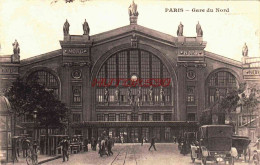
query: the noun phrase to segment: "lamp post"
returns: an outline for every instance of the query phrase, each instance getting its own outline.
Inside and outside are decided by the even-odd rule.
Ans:
[[[38,111],[36,110],[33,111],[34,125],[34,138],[32,139],[36,140],[36,120]]]

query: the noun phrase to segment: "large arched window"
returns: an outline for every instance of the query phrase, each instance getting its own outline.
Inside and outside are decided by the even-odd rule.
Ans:
[[[134,49],[129,49],[116,53],[106,60],[100,69],[96,78],[96,100],[97,104],[102,105],[109,101],[109,105],[125,105],[129,104],[129,90],[130,90],[132,102],[139,101],[139,105],[170,105],[172,98],[172,92],[171,94],[172,85],[171,78],[166,67],[160,59],[154,55],[146,51]],[[137,79],[139,84],[135,86],[130,84],[134,82]],[[151,82],[148,84],[149,80],[153,82],[152,95],[151,94]],[[126,84],[130,85],[131,87],[127,87]],[[159,86],[153,85],[155,84]],[[107,87],[103,86],[107,85]]]
[[[30,82],[30,81],[35,80],[39,83],[43,85],[47,88],[53,90],[56,96],[59,96],[59,83],[57,77],[55,76],[51,73],[47,71],[41,70],[37,71],[36,71],[32,73],[28,76],[27,81]]]
[[[208,80],[208,90],[209,94],[208,95],[208,99],[209,105],[213,105],[216,101],[226,96],[227,92],[230,90],[238,87],[238,83],[234,75],[229,72],[225,71],[220,71],[211,75]]]

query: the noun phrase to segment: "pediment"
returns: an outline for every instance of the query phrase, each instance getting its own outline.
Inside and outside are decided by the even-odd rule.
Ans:
[[[93,45],[105,42],[109,42],[120,38],[126,37],[133,34],[154,40],[156,40],[160,42],[166,42],[164,43],[175,45],[175,42],[176,44],[178,38],[168,34],[164,33],[145,27],[135,24],[133,25],[129,25],[125,26],[115,29],[105,32],[90,36],[90,40],[92,40],[93,44]]]

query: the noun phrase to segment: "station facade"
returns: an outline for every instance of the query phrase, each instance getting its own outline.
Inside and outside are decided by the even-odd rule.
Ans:
[[[48,88],[54,90],[59,99],[67,105],[72,112],[70,133],[84,135],[89,137],[98,136],[105,130],[112,136],[124,136],[127,142],[136,142],[142,137],[150,138],[154,136],[161,141],[169,141],[181,131],[196,129],[196,125],[203,111],[221,97],[225,97],[229,89],[237,88],[240,83],[247,82],[259,87],[260,69],[260,59],[240,55],[243,61],[238,61],[204,50],[206,44],[201,34],[194,37],[187,37],[180,34],[176,37],[138,25],[137,21],[138,15],[130,15],[130,25],[91,36],[85,30],[83,35],[76,35],[64,34],[64,38],[60,41],[61,49],[36,56],[19,61],[14,55],[1,56],[1,89],[7,89],[17,77],[21,77],[26,82],[35,77]]]

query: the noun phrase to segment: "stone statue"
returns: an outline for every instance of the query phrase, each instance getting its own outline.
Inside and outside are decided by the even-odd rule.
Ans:
[[[141,87],[139,87],[137,95],[137,106],[139,107],[141,105],[141,101],[142,97]]]
[[[178,36],[183,36],[183,27],[184,27],[180,21],[180,25],[178,26],[177,35]]]
[[[63,29],[64,35],[69,35],[69,29],[70,25],[68,21],[67,22],[67,18],[66,21],[64,24]]]
[[[115,91],[115,99],[118,103],[120,100],[120,91],[118,86]]]
[[[242,55],[246,57],[248,56],[248,48],[246,44],[247,43],[245,43],[242,49]]]
[[[196,29],[197,37],[202,37],[203,36],[203,32],[200,24],[199,25],[199,21],[197,25],[196,24]]]
[[[138,16],[139,12],[138,14],[137,8],[137,4],[134,3],[134,0],[133,0],[131,5],[129,6],[128,10],[129,16]]]
[[[215,94],[216,100],[220,100],[220,92],[218,88],[217,87]]]
[[[153,87],[151,86],[150,85],[149,94],[150,103],[153,104]]]
[[[90,29],[88,24],[85,18],[85,22],[83,24],[83,33],[84,31],[83,35],[89,35]]]
[[[127,90],[128,97],[128,101],[131,106],[133,102],[132,98],[132,95],[130,87],[128,87],[128,92]]]
[[[20,54],[19,42],[18,44],[17,40],[14,40],[16,41],[12,44],[13,46],[13,53],[16,54]]]
[[[104,99],[105,103],[108,103],[109,101],[109,92],[107,87],[105,88]]]
[[[21,62],[20,61],[20,54],[19,56],[20,52],[19,44],[16,39],[15,42],[11,45],[13,45],[13,52],[14,54],[12,56],[12,62],[17,63]]]
[[[161,85],[160,92],[160,99],[161,103],[164,103],[164,99],[165,93],[163,87]]]

